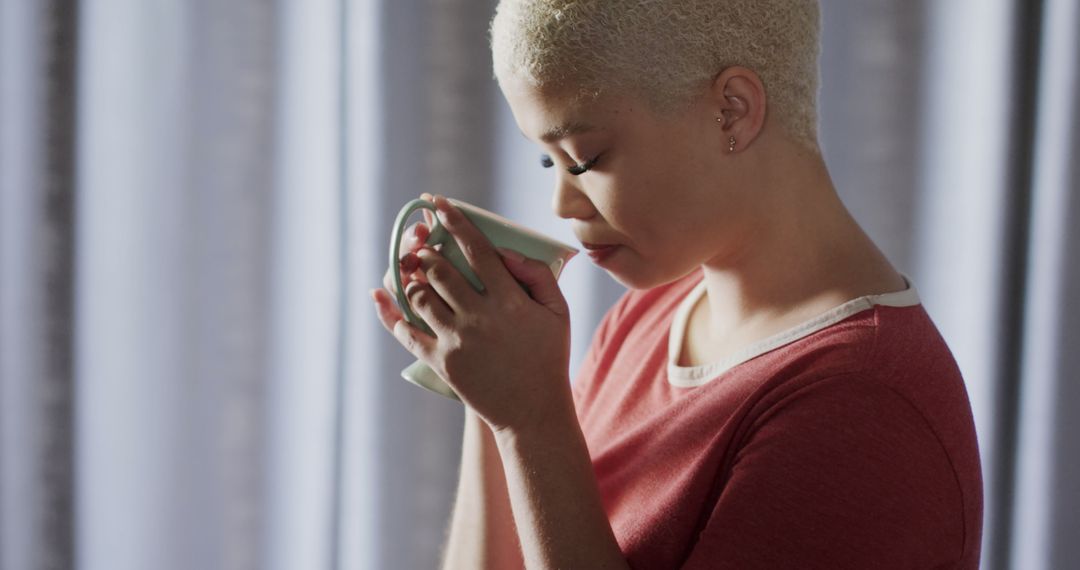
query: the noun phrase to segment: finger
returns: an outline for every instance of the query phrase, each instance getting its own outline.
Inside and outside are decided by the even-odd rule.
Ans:
[[[402,256],[403,263],[409,253],[415,253],[423,249],[431,249],[431,246],[425,245],[430,233],[430,226],[422,223],[418,223],[411,227],[407,241],[407,245]],[[411,269],[403,266],[403,288],[407,285],[407,281],[419,281],[423,283],[427,283],[427,278],[419,269],[419,265],[418,260],[414,259],[415,264],[415,268]],[[430,214],[428,209],[423,211]]]
[[[489,240],[461,211],[442,196],[436,194],[435,201],[441,223],[454,237],[466,259],[486,288],[504,291],[518,286],[503,264],[502,259]]]
[[[429,247],[424,244],[430,235],[430,228],[434,222],[434,213],[427,209],[422,209],[426,222],[412,224],[404,231],[402,237],[400,251],[401,258],[404,262],[409,253],[415,253],[421,249]],[[411,267],[405,265],[399,266],[403,290],[411,281],[427,282],[427,278],[419,269],[418,259],[413,258],[413,266]],[[385,289],[393,295],[394,289],[394,280],[390,268],[384,273],[383,284]],[[431,201],[431,194],[423,193],[421,198]]]
[[[414,252],[424,246],[430,234],[430,225],[425,223],[417,223],[408,227],[403,236],[400,250],[404,252]]]
[[[569,308],[555,277],[549,266],[541,261],[525,257],[518,252],[509,249],[497,248],[506,261],[506,267],[513,276],[515,280],[522,284],[532,299],[557,314],[563,316],[569,316]]]
[[[410,352],[418,358],[428,361],[436,346],[437,339],[418,328],[408,323],[397,309],[388,293],[378,289],[371,290],[371,295],[374,300],[378,317],[383,326]]]
[[[426,208],[422,210],[425,221],[428,227],[431,227],[435,222],[435,214],[430,210]],[[433,201],[433,196],[429,193],[426,192],[421,194],[421,198],[429,202]]]
[[[392,297],[386,290],[380,289],[372,289],[371,296],[375,304],[376,314],[380,322],[385,329],[392,334],[396,321],[401,320],[403,316]]]
[[[376,312],[381,323],[387,331],[392,333],[395,324],[397,320],[405,319],[397,303],[393,293],[385,289],[371,289],[370,294],[376,306]]]
[[[411,281],[427,282],[427,278],[420,269],[419,262],[414,253],[422,249],[432,249],[427,246],[421,246],[411,250],[404,250],[399,261],[398,269],[401,277],[402,285],[402,291]],[[388,268],[384,275],[382,282],[386,290],[392,293],[395,291],[392,269]]]
[[[478,302],[481,295],[449,261],[437,252],[425,249],[418,252],[422,270],[426,277],[428,283],[452,311],[455,315],[466,312]]]
[[[422,330],[410,324],[406,320],[402,319],[395,323],[392,333],[402,346],[417,358],[430,365],[432,360],[432,356],[435,352],[436,348],[437,339],[429,335]]]
[[[403,263],[408,254],[416,251],[422,247],[428,236],[429,231],[424,224],[415,224],[408,227],[404,233],[401,242],[399,268],[401,275],[403,288],[411,280],[416,267],[408,267]],[[390,291],[393,291],[393,285],[392,269],[388,268],[384,275],[383,283],[385,288]]]
[[[422,284],[414,281],[406,288],[405,295],[413,312],[417,314],[434,332],[438,336],[452,330],[455,318],[452,310],[430,284]]]
[[[397,268],[400,275],[403,281],[403,286],[405,285],[404,281],[412,276],[419,268],[418,260],[413,252],[406,252],[399,261]],[[384,275],[383,283],[389,289],[393,281],[392,272],[392,268],[388,268]]]
[[[407,252],[400,262],[398,267],[398,271],[400,275],[403,290],[411,281],[420,281],[426,283],[427,279],[420,269],[419,260],[413,253]],[[390,268],[384,273],[383,284],[384,288],[393,295],[395,290],[394,279]]]

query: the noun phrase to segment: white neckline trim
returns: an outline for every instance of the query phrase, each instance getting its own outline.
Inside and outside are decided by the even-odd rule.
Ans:
[[[704,279],[689,292],[678,307],[672,321],[669,339],[667,370],[668,382],[677,387],[696,387],[705,384],[731,368],[755,357],[800,339],[876,305],[896,307],[905,307],[917,305],[921,302],[916,288],[907,275],[900,273],[908,287],[904,290],[888,293],[862,296],[848,301],[797,325],[766,338],[720,361],[696,366],[680,366],[676,364],[681,351],[691,309],[705,293]]]

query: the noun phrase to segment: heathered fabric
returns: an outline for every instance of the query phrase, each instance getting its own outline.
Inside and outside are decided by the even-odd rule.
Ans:
[[[669,344],[672,324],[686,325],[676,314],[686,310],[703,277],[700,269],[679,280],[647,291],[628,291],[605,315],[573,384],[574,397],[606,509],[618,542],[633,568],[644,569],[689,568],[978,568],[982,521],[982,485],[979,456],[969,400],[955,360],[911,288],[907,292],[845,303],[854,313],[803,335],[787,335],[783,344],[732,365],[690,387],[674,385],[694,370],[677,366]],[[889,301],[915,298],[914,304],[889,307]]]

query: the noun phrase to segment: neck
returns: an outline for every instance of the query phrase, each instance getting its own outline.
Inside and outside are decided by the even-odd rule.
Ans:
[[[714,258],[702,265],[708,298],[702,302],[709,317],[708,334],[709,338],[721,338],[757,328],[774,328],[779,323],[790,321],[792,325],[853,298],[903,289],[903,280],[882,253],[862,230],[839,199],[820,154],[783,141],[759,142],[773,146],[759,149],[747,159],[748,178],[745,187],[753,188],[758,200],[754,220],[737,255]]]

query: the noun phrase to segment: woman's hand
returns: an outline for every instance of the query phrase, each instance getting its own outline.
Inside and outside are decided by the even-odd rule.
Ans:
[[[403,257],[404,271],[411,273],[416,258],[428,282],[412,281],[405,291],[415,312],[430,325],[436,336],[428,335],[404,321],[386,289],[373,291],[381,322],[406,348],[436,371],[492,430],[526,567],[628,568],[605,513],[586,444],[576,417],[568,379],[570,329],[568,307],[550,269],[543,263],[493,248],[489,240],[444,198],[435,197],[442,223],[460,245],[465,257],[485,287],[483,294],[476,291],[455,268],[436,251],[425,249]]]
[[[424,244],[430,234],[430,227],[433,223],[434,214],[430,210],[424,209],[422,211],[425,221],[408,227],[403,233],[401,246],[401,250],[405,252],[402,256],[402,260],[408,259],[409,263],[402,263],[399,267],[403,288],[408,286],[411,281],[427,282],[426,276],[419,270],[419,265],[415,256],[410,257],[409,253],[415,253],[421,249],[429,247]],[[383,284],[393,304],[394,292],[393,277],[389,268],[384,275]],[[429,193],[423,193],[420,198],[431,201],[432,197]],[[400,311],[394,304],[392,311],[396,311],[400,319]]]
[[[426,247],[402,257],[403,271],[408,271],[417,258],[428,283],[413,280],[405,289],[413,310],[430,325],[436,336],[429,335],[404,320],[387,290],[373,290],[380,320],[405,348],[437,372],[494,431],[526,429],[540,424],[554,412],[573,414],[568,379],[570,340],[569,309],[550,268],[540,261],[524,258],[512,251],[497,249],[468,219],[440,195],[434,199],[442,223],[458,243],[486,291],[478,293],[455,267],[434,250]]]

